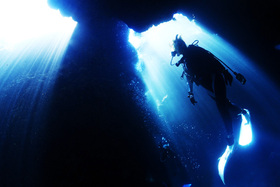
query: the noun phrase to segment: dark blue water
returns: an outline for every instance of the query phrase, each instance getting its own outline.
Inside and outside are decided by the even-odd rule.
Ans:
[[[53,61],[60,52],[57,47],[43,48],[35,48],[23,58],[21,52],[29,49],[22,47],[15,56],[1,50],[1,74],[0,100],[1,121],[0,182],[2,186],[110,186],[114,185],[129,186],[182,186],[187,183],[196,186],[224,186],[219,177],[217,168],[218,160],[225,148],[225,131],[214,102],[201,87],[195,87],[198,103],[193,107],[186,96],[186,82],[180,79],[181,69],[169,65],[170,55],[169,41],[176,35],[171,35],[168,42],[160,40],[160,46],[142,47],[143,51],[148,49],[144,57],[151,60],[141,68],[149,71],[144,75],[135,68],[140,58],[138,52],[129,42],[129,29],[124,23],[113,19],[101,18],[98,23],[99,27],[84,24],[78,25],[72,37],[64,58],[59,64],[45,63]],[[265,73],[240,51],[220,38],[211,34],[200,36],[200,44],[227,62],[237,71],[242,73],[248,81],[244,86],[235,80],[232,87],[228,89],[229,98],[237,104],[250,110],[252,118],[253,141],[248,147],[239,147],[235,150],[226,167],[225,178],[227,186],[279,186],[279,129],[278,125],[279,103],[279,92],[277,86],[267,77]],[[162,148],[162,136],[168,144],[168,152]],[[193,37],[188,42],[193,42]]]

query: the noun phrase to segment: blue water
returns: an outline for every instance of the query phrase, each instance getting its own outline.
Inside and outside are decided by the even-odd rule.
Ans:
[[[243,53],[218,36],[182,15],[177,14],[174,20],[156,26],[143,33],[132,33],[138,43],[131,42],[135,48],[139,61],[132,66],[136,69],[135,75],[129,63],[134,62],[134,51],[127,44],[124,24],[117,24],[119,31],[112,30],[113,26],[94,28],[92,32],[85,31],[75,35],[77,43],[67,55],[71,56],[62,64],[73,29],[66,33],[59,31],[58,35],[53,33],[42,38],[30,39],[30,35],[22,40],[11,40],[12,44],[7,45],[10,40],[0,43],[0,131],[1,135],[0,170],[0,181],[3,186],[32,186],[33,182],[40,184],[81,184],[98,182],[113,183],[117,181],[127,183],[138,181],[142,183],[155,182],[162,184],[166,182],[175,186],[224,186],[218,174],[218,159],[223,153],[226,147],[224,127],[214,102],[203,88],[195,87],[195,95],[198,102],[196,106],[191,105],[187,97],[186,81],[180,79],[182,69],[170,65],[171,44],[176,34],[181,34],[188,45],[198,38],[200,45],[215,54],[236,71],[242,73],[248,81],[242,86],[236,79],[228,90],[230,100],[242,107],[249,109],[252,118],[253,140],[251,144],[245,147],[236,147],[225,169],[225,181],[228,186],[277,186],[280,164],[278,115],[279,111],[279,90],[260,68]],[[131,102],[130,96],[136,97],[137,109]],[[48,113],[53,115],[54,125],[47,118]],[[234,127],[235,132],[239,134],[239,124]],[[64,78],[56,85],[59,76]],[[141,114],[136,113],[142,111],[146,116],[142,118]],[[56,102],[51,109],[49,106],[52,102]],[[56,100],[51,99],[55,92]],[[162,147],[158,146],[163,139]],[[150,136],[152,141],[146,142]],[[180,58],[174,58],[175,63]],[[145,88],[139,87],[143,83]],[[92,177],[93,173],[98,179]]]
[[[50,9],[45,1],[18,1],[14,0],[10,2],[1,2],[1,17],[0,22],[1,26],[0,39],[0,135],[0,157],[1,161],[0,166],[1,170],[0,184],[4,186],[24,185],[22,182],[26,172],[26,168],[34,168],[32,164],[38,161],[32,157],[38,142],[35,139],[39,140],[39,134],[46,124],[50,101],[53,93],[53,87],[56,81],[58,72],[70,39],[77,23],[69,18],[63,18],[58,11]]]
[[[139,60],[135,66],[146,86],[146,96],[150,107],[154,108],[155,113],[161,121],[157,127],[161,130],[155,130],[155,127],[149,127],[154,134],[157,140],[162,136],[170,140],[170,144],[177,156],[185,167],[186,171],[193,173],[192,180],[199,185],[224,186],[219,178],[217,172],[217,160],[222,154],[226,147],[224,127],[214,102],[206,91],[201,87],[194,86],[194,94],[198,103],[194,107],[189,101],[187,97],[187,89],[186,80],[180,80],[182,68],[170,65],[172,47],[171,44],[177,34],[181,35],[187,45],[188,45],[199,39],[198,45],[208,50],[222,60],[233,70],[245,76],[247,83],[243,85],[235,79],[232,86],[228,88],[228,98],[234,103],[243,108],[247,108],[251,114],[253,134],[253,142],[248,146],[244,148],[240,147],[235,150],[231,159],[226,167],[225,174],[225,180],[228,185],[262,186],[264,184],[275,184],[276,179],[275,176],[264,176],[263,170],[257,170],[256,167],[265,167],[265,171],[269,170],[268,162],[270,163],[269,157],[273,154],[278,154],[279,139],[275,134],[279,133],[278,120],[280,101],[278,88],[266,75],[260,68],[240,51],[217,35],[208,31],[204,28],[181,14],[175,14],[173,20],[161,24],[153,27],[142,33],[136,33],[131,29],[129,40],[137,51]],[[238,137],[240,122],[235,122],[234,129],[236,138]],[[177,62],[180,58],[175,56],[173,63]],[[265,159],[264,163],[260,163],[260,158]],[[266,144],[269,144],[269,150],[267,150]],[[260,181],[255,179],[261,177]],[[272,173],[264,175],[274,175]],[[201,179],[194,178],[199,176]],[[196,172],[200,174],[197,176]]]

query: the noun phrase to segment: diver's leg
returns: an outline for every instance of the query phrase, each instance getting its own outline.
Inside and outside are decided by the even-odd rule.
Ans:
[[[227,135],[228,145],[232,145],[234,143],[233,132],[232,124],[232,120],[230,112],[230,103],[226,96],[226,85],[224,80],[222,76],[220,75],[216,75],[214,81],[214,92],[218,109],[222,117],[227,133]]]
[[[240,116],[240,115],[243,111],[243,109],[235,104],[231,102],[228,100],[228,103],[229,107],[228,105],[231,114],[233,117],[237,117]]]

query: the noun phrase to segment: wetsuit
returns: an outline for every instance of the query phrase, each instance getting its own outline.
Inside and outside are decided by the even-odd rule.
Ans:
[[[226,85],[231,83],[233,79],[229,73],[214,55],[208,51],[200,47],[194,45],[190,45],[183,51],[183,56],[180,60],[176,65],[183,64],[184,71],[187,78],[190,89],[190,92],[192,92],[192,86],[193,82],[204,87],[206,89],[214,93],[216,104],[219,111],[222,117],[228,136],[233,134],[231,113],[235,114],[240,113],[241,110],[242,109],[232,104],[227,98],[226,93]],[[228,144],[233,144],[233,139],[229,140]]]

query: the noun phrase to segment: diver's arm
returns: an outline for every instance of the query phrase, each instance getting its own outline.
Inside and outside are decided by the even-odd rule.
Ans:
[[[193,96],[193,80],[191,76],[189,75],[185,76],[187,77],[187,81],[189,89],[188,93],[190,94],[188,95],[192,94]]]
[[[188,94],[188,98],[190,98],[191,103],[194,105],[196,105],[194,104],[198,102],[194,99],[193,88],[193,78],[189,75],[185,76],[187,77],[187,81],[189,89]]]
[[[184,59],[182,57],[175,65],[178,67],[180,64],[184,63]]]

